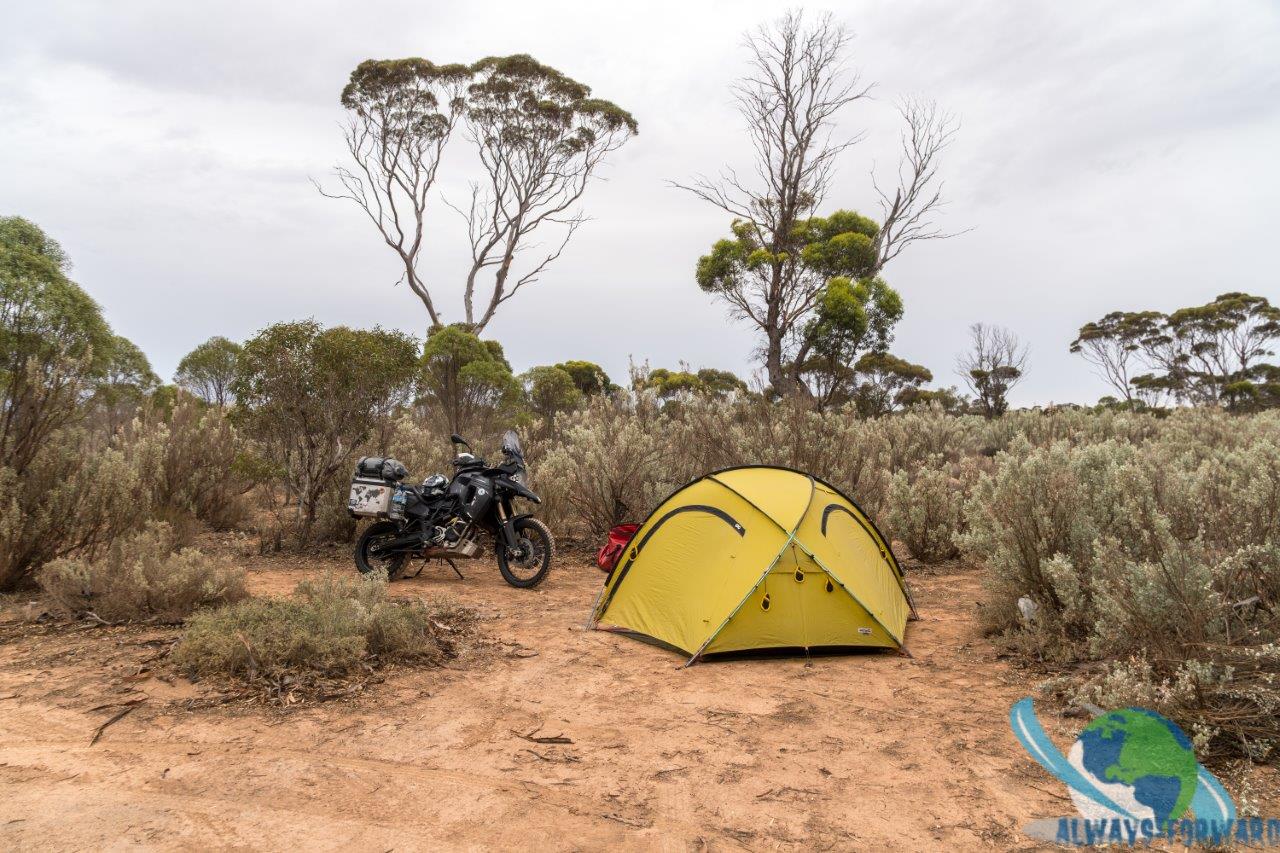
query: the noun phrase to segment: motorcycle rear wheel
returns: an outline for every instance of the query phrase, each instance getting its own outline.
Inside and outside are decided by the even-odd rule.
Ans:
[[[495,549],[499,569],[505,581],[516,588],[532,588],[541,583],[549,573],[555,553],[554,538],[545,524],[536,518],[529,517],[516,520],[514,524],[520,551],[511,554],[500,542]]]
[[[407,554],[395,554],[381,559],[369,553],[381,543],[395,538],[399,533],[399,526],[392,521],[379,521],[369,526],[357,541],[354,554],[356,567],[361,574],[367,576],[378,571],[385,571],[389,581],[395,579],[407,561]]]

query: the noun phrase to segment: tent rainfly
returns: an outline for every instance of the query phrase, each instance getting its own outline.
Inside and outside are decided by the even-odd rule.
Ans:
[[[851,499],[817,477],[782,467],[748,466],[716,471],[684,486],[661,503],[642,524],[606,580],[593,611],[590,627],[645,635],[690,656],[687,666],[707,654],[769,648],[879,647],[903,650],[905,623],[914,610],[900,570],[887,540]]]

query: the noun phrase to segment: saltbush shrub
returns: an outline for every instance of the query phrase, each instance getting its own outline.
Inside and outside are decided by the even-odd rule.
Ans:
[[[951,465],[946,464],[941,456],[935,456],[912,475],[905,471],[895,473],[889,489],[887,524],[891,535],[905,544],[913,557],[925,563],[938,563],[955,557],[960,551],[956,540],[962,529],[965,488],[958,471],[953,473]]]
[[[566,418],[561,428],[562,439],[559,446],[549,451],[534,472],[536,485],[544,491],[549,499],[574,515],[591,535],[600,536],[618,523],[642,519],[662,497],[677,485],[671,472],[667,439],[656,403],[644,397],[634,401],[620,396],[594,398],[588,407]]]
[[[1280,736],[1280,616],[1280,455],[1274,418],[1231,418],[1228,440],[1220,412],[1178,412],[1155,431],[1112,430],[1110,436],[1089,444],[1078,435],[1038,447],[1021,434],[995,459],[996,471],[978,480],[964,514],[968,529],[959,539],[966,553],[985,566],[984,623],[1015,650],[1053,666],[1095,661],[1099,676],[1077,684],[1075,692],[1104,704],[1144,704],[1171,715],[1212,747],[1262,756]],[[1112,420],[1127,422],[1147,416],[1123,413]],[[1033,607],[1017,606],[1025,597]]]
[[[192,676],[227,676],[251,681],[259,678],[276,679],[289,672],[341,677],[354,674],[373,664],[400,661],[435,663],[454,656],[474,619],[472,612],[453,603],[389,600],[385,576],[362,578],[332,574],[299,583],[292,598],[251,599],[225,608],[199,613],[190,619],[172,658],[178,667]]]
[[[243,570],[194,549],[174,550],[175,536],[168,524],[151,522],[143,530],[119,539],[98,559],[74,558],[57,559],[44,566],[37,575],[38,583],[55,606],[75,616],[90,614],[105,622],[147,621],[175,624],[202,607],[235,602],[246,597]]]

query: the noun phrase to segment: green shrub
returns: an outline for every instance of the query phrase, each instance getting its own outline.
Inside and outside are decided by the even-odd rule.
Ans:
[[[153,522],[137,533],[117,540],[102,558],[97,559],[65,558],[52,561],[40,570],[37,577],[40,586],[57,607],[74,615],[92,614],[107,622],[144,621],[176,623],[202,607],[238,601],[246,597],[243,571],[193,549],[174,551],[175,537],[169,525]]]
[[[154,500],[157,507],[170,513],[189,516],[219,530],[231,529],[245,522],[248,516],[248,507],[244,496],[257,480],[244,462],[244,443],[221,409],[204,405],[185,393],[177,403],[166,422],[155,424],[142,431],[140,438],[158,443],[158,464],[152,469]]]
[[[56,432],[43,443],[22,475],[10,468],[0,468],[0,591],[28,584],[36,569],[53,559],[73,555],[93,560],[118,536],[141,525],[152,511],[151,494],[142,472],[145,466],[132,445],[119,439],[107,443],[80,429],[69,429]]]
[[[193,676],[227,676],[250,680],[261,678],[276,679],[289,672],[336,676],[354,675],[372,664],[403,660],[436,663],[453,656],[473,619],[471,612],[450,603],[388,600],[385,577],[358,578],[328,574],[319,580],[300,582],[292,598],[253,599],[213,611],[202,612],[190,619],[172,658],[178,667]]]

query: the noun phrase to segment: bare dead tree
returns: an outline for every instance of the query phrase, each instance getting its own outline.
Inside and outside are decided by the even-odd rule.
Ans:
[[[763,249],[763,259],[742,265],[746,274],[699,276],[699,285],[727,301],[734,315],[759,327],[764,338],[761,349],[770,385],[781,393],[805,393],[794,350],[799,344],[798,332],[814,310],[830,276],[802,260],[804,234],[796,227],[813,216],[830,191],[839,154],[865,137],[862,132],[837,140],[831,134],[841,110],[869,96],[871,89],[847,63],[851,35],[827,13],[810,23],[796,10],[746,36],[750,70],[732,89],[754,151],[754,176],[744,177],[730,167],[715,178],[699,176],[689,183],[671,183],[734,217],[733,232],[744,256]],[[865,273],[872,276],[913,242],[950,236],[934,225],[934,214],[943,203],[938,171],[940,154],[953,140],[957,123],[931,103],[908,100],[899,108],[907,124],[898,186],[891,194],[876,187],[883,204],[885,220],[874,239],[874,256]]]
[[[333,171],[343,189],[332,193],[313,181],[323,196],[349,200],[361,209],[402,262],[404,280],[423,303],[433,326],[441,325],[441,315],[420,272],[419,261],[424,244],[427,197],[436,180],[441,157],[462,112],[464,88],[472,73],[463,65],[436,65],[424,59],[366,60],[354,70],[340,100],[350,113],[343,131],[347,149],[355,163],[355,169],[339,166]]]
[[[738,315],[759,327],[764,335],[763,355],[770,384],[779,391],[800,385],[784,376],[784,345],[802,319],[810,313],[825,282],[796,260],[795,225],[813,214],[829,191],[838,154],[861,139],[862,134],[838,141],[830,136],[838,113],[847,106],[868,96],[870,89],[847,65],[846,55],[851,35],[827,13],[808,26],[802,12],[794,11],[746,36],[745,46],[749,54],[749,72],[731,89],[755,153],[754,179],[745,179],[730,167],[715,179],[700,175],[690,183],[671,183],[733,216],[740,235],[770,253],[768,266],[718,291]]]
[[[1014,333],[1004,328],[977,323],[970,327],[970,349],[957,357],[956,370],[976,397],[987,418],[1001,417],[1008,410],[1008,394],[1024,376],[1029,351]]]
[[[464,291],[465,322],[477,333],[490,322],[498,308],[526,286],[534,283],[561,254],[586,217],[576,208],[603,159],[637,133],[638,125],[631,115],[613,103],[590,97],[590,88],[525,55],[485,59],[472,67],[477,79],[469,88],[466,123],[468,137],[475,146],[487,181],[473,184],[468,210],[453,207],[467,221],[472,260]],[[551,247],[518,274],[512,270],[523,251],[537,247],[528,240],[547,225],[558,232]],[[474,300],[481,278],[492,272],[492,281],[487,298],[478,310]]]
[[[882,221],[876,244],[877,256],[877,271],[896,257],[912,242],[949,238],[962,232],[947,232],[936,225],[935,216],[945,204],[943,196],[944,182],[937,176],[941,154],[952,142],[960,126],[955,117],[939,108],[934,101],[906,97],[899,103],[898,110],[905,124],[901,139],[902,154],[897,173],[897,185],[891,194],[878,183],[873,172],[872,181],[880,202]]]

